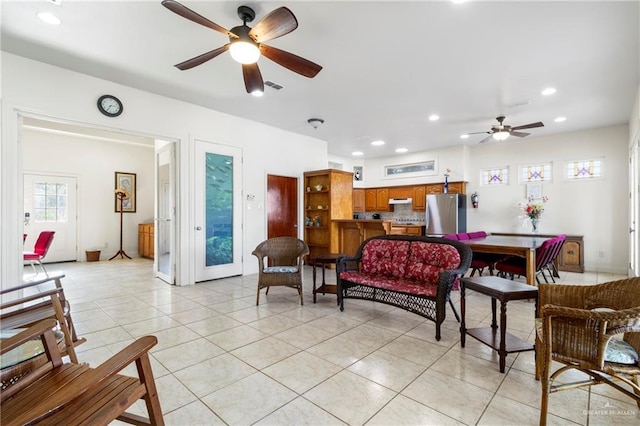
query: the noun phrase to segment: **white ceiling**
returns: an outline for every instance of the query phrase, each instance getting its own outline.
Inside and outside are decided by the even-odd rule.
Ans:
[[[394,148],[405,147],[414,152],[466,143],[475,145],[485,135],[474,135],[465,141],[459,135],[489,130],[498,115],[506,115],[505,124],[515,126],[543,120],[545,128],[532,129],[527,141],[534,142],[535,137],[577,130],[627,123],[640,81],[640,10],[638,1],[496,2],[472,0],[458,5],[449,1],[289,1],[283,2],[183,0],[183,4],[227,29],[240,24],[236,8],[246,4],[256,11],[256,21],[278,6],[288,6],[299,20],[298,30],[266,44],[300,55],[325,67],[314,79],[306,79],[262,57],[258,62],[264,78],[284,86],[280,92],[267,87],[261,99],[246,94],[240,66],[226,53],[190,71],[179,71],[173,65],[228,43],[226,36],[180,17],[155,1],[62,1],[60,7],[46,1],[2,1],[2,50],[37,60],[264,123],[328,141],[329,153],[349,158],[356,149],[365,152],[364,158],[394,155]],[[61,26],[44,25],[36,16],[38,11],[52,11],[63,21]],[[315,130],[306,121],[313,116],[326,121]],[[542,97],[541,90],[552,85],[558,93]],[[369,145],[376,138],[388,142],[380,148]],[[435,112],[442,119],[431,123],[427,117]],[[553,122],[559,115],[568,117],[564,123]],[[513,143],[514,137],[502,143]]]

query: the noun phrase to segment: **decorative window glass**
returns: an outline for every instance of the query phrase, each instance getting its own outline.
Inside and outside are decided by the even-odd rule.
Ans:
[[[537,182],[548,181],[552,181],[552,163],[544,163],[533,165],[521,166],[520,178],[521,183]]]
[[[436,174],[435,165],[435,160],[425,161],[426,162],[408,164],[385,166],[384,170],[384,174],[386,178],[395,177],[406,177],[428,175],[432,175]]]
[[[503,168],[485,169],[481,171],[482,175],[482,185],[505,185],[509,183],[509,179],[508,166]]]
[[[602,177],[603,165],[603,161],[599,159],[592,160],[572,161],[566,163],[565,172],[565,178],[569,180],[578,180],[599,178]]]
[[[66,184],[39,182],[34,183],[34,220],[37,222],[68,222],[68,189]]]

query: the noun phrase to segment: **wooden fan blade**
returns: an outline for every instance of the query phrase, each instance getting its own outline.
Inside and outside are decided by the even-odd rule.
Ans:
[[[530,135],[530,133],[522,132],[516,132],[512,131],[511,130],[510,135],[518,137],[525,137],[529,135]]]
[[[161,4],[173,12],[189,20],[234,38],[238,38],[238,36],[221,26],[213,22],[174,0],[163,0]]]
[[[252,64],[243,64],[242,67],[244,80],[247,93],[251,94],[256,91],[264,92],[264,85],[262,76],[257,63]]]
[[[230,43],[221,47],[205,53],[178,64],[174,66],[181,70],[186,70],[202,64],[212,59],[229,49]]]
[[[262,44],[260,48],[262,55],[284,67],[292,71],[309,78],[314,78],[323,67],[303,58],[288,52],[269,46]]]
[[[492,138],[492,134],[490,134],[490,135],[480,141],[479,143],[485,143],[491,140]]]
[[[265,42],[285,35],[295,30],[298,26],[297,20],[292,12],[287,7],[281,7],[274,10],[261,19],[249,32],[249,36],[255,41],[259,43]]]
[[[512,126],[512,130],[519,130],[533,128],[542,127],[545,125],[541,122],[535,122],[537,123],[532,123],[524,125],[513,127]]]

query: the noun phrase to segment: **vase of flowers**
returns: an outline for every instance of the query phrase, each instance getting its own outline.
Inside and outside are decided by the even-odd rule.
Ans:
[[[548,201],[548,197],[542,197],[542,202],[536,202],[531,198],[529,198],[527,203],[522,206],[523,212],[526,218],[530,220],[532,228],[532,233],[537,233],[538,229],[539,221],[541,216],[544,211],[544,204]]]

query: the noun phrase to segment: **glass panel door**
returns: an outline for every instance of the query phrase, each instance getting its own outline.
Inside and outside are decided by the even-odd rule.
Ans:
[[[241,151],[237,148],[196,141],[196,218],[195,235],[197,260],[196,265],[196,281],[202,281],[242,274],[241,197]]]
[[[175,284],[175,199],[174,195],[175,189],[175,143],[167,143],[156,149],[156,182],[155,233],[154,267],[156,276],[169,284]],[[157,146],[165,141],[156,141]]]

